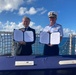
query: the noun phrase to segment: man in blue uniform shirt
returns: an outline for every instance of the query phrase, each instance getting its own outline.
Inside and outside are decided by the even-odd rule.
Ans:
[[[25,16],[24,18],[23,16],[22,22],[24,26],[24,28],[19,29],[22,31],[32,31],[34,36],[34,41],[32,42],[27,42],[25,41],[26,42],[23,41],[15,42],[15,45],[16,55],[31,55],[32,53],[32,44],[36,43],[35,42],[36,37],[35,33],[35,29],[29,27],[30,22],[30,18]]]
[[[50,24],[43,29],[43,31],[52,33],[55,32],[59,32],[60,34],[60,41],[62,39],[63,35],[63,30],[61,25],[56,23],[57,17],[57,16],[56,12],[52,11],[48,13],[48,17],[49,17]],[[55,55],[59,55],[59,49],[58,45],[46,44],[44,46],[44,55],[55,56]],[[56,38],[57,38],[57,37],[56,36]]]

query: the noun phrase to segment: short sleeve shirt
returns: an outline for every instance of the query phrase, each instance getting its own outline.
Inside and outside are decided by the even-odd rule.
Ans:
[[[61,37],[62,35],[63,37],[63,29],[61,25],[56,23],[55,24],[51,26],[49,25],[44,28],[43,31],[48,32],[49,31],[51,33],[55,32],[59,32]]]

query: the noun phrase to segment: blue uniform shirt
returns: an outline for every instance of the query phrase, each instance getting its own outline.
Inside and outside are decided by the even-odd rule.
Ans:
[[[43,31],[48,32],[49,31],[51,33],[55,32],[59,32],[61,37],[62,35],[63,37],[63,29],[61,25],[56,23],[55,24],[51,26],[49,25],[44,28]]]

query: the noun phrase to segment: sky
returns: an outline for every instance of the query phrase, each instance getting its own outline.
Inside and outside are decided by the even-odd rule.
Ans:
[[[31,27],[35,29],[38,34],[45,26],[49,24],[48,12],[50,11],[54,11],[56,12],[58,16],[57,19],[57,23],[62,25],[64,34],[64,36],[69,36],[70,33],[75,34],[76,34],[76,0],[0,0],[0,31],[13,31],[13,29],[18,29],[23,27],[22,23],[22,19],[24,16],[28,16],[31,19],[30,26]]]

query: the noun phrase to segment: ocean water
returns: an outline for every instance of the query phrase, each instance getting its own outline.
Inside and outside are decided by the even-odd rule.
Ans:
[[[69,39],[69,37],[63,37],[59,45],[59,46],[63,46]]]

